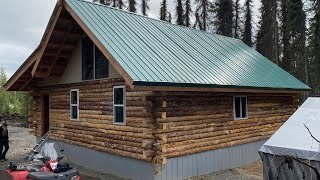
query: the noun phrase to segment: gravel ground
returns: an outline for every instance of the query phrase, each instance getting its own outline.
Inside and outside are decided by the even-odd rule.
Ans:
[[[10,143],[9,141],[10,148],[7,154],[9,161],[0,163],[0,179],[2,180],[4,176],[2,171],[5,170],[9,164],[10,161],[20,163],[24,162],[24,158],[31,150],[36,144],[36,137],[29,133],[30,129],[21,127],[11,126],[9,125],[9,137]],[[263,180],[262,173],[262,164],[260,160],[252,164],[238,168],[212,173],[196,177],[188,178],[191,180]],[[108,174],[101,173],[92,171],[78,166],[71,163],[72,166],[78,169],[81,175],[81,179],[88,180],[123,180],[125,179]],[[15,125],[17,124],[10,124]]]

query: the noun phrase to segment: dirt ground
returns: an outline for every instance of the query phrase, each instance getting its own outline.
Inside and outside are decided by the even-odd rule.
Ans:
[[[262,166],[262,162],[261,161],[257,161],[249,165],[227,170],[216,172],[200,176],[191,178],[188,180],[262,180],[263,178]]]
[[[36,137],[29,133],[29,129],[22,127],[16,127],[17,123],[9,124],[9,137],[10,143],[9,141],[10,148],[7,154],[8,161],[0,163],[0,179],[2,179],[2,174],[9,164],[10,161],[15,162],[24,162],[24,158],[32,149],[36,143]],[[262,171],[262,164],[260,160],[252,164],[238,168],[222,171],[196,177],[188,178],[191,180],[263,180]],[[122,180],[124,179],[109,174],[99,173],[89,170],[73,165],[77,169],[78,169],[81,175],[81,179],[88,180]]]

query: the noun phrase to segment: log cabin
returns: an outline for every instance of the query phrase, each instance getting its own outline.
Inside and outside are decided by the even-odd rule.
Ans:
[[[32,97],[32,122],[35,136],[40,137],[49,131],[51,140],[58,142],[70,161],[85,167],[131,179],[181,179],[248,164],[258,159],[258,149],[288,118],[298,107],[300,94],[311,89],[309,87],[245,44],[240,40],[176,25],[95,3],[79,0],[58,0],[44,34],[39,45],[7,82],[4,86],[7,91],[28,91]]]

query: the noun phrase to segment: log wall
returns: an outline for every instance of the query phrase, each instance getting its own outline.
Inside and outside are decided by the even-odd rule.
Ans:
[[[41,91],[45,92],[49,92],[50,96],[50,137],[57,140],[98,150],[118,155],[130,157],[150,161],[153,156],[151,148],[154,142],[152,133],[154,128],[152,123],[153,119],[151,111],[151,102],[147,101],[146,96],[154,93],[150,92],[132,92],[128,86],[126,89],[126,125],[113,125],[113,97],[112,93],[114,85],[125,85],[123,79],[111,79],[109,80],[85,81],[85,82],[47,87],[39,91],[37,94],[41,94]],[[70,89],[79,89],[79,120],[70,120]],[[36,135],[41,136],[42,128],[38,107],[36,113]],[[33,99],[38,99],[36,95]],[[37,106],[41,107],[37,101]]]
[[[158,128],[155,133],[157,144],[157,153],[169,158],[182,156],[195,153],[252,142],[268,138],[291,116],[298,106],[298,94],[255,94],[245,93],[241,94],[229,93],[209,93],[175,92],[168,92],[162,96],[154,98],[155,104],[157,104],[156,120]],[[248,106],[248,119],[234,120],[233,105],[233,96],[242,95],[247,96]]]
[[[53,139],[122,156],[149,161],[156,156],[161,156],[165,159],[211,150],[252,142],[268,138],[289,118],[298,107],[298,94],[255,94],[245,93],[241,94],[208,92],[169,92],[133,91],[127,86],[126,93],[126,125],[113,125],[113,108],[112,91],[113,86],[126,84],[122,79],[111,79],[107,80],[85,81],[85,82],[47,87],[35,92],[33,97],[33,113],[36,136],[42,136],[41,107],[41,92],[50,92],[50,132]],[[234,120],[233,107],[233,99],[234,95],[245,95],[248,99],[248,119]],[[79,89],[79,121],[70,120],[70,89]]]

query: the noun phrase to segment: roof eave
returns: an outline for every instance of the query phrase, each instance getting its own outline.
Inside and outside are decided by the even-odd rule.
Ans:
[[[310,91],[311,89],[310,87],[302,88],[301,89],[295,88],[279,88],[261,87],[243,86],[227,85],[207,84],[185,83],[181,83],[159,82],[152,82],[138,81],[134,81],[133,83],[135,91],[136,90],[143,90],[164,91],[201,91],[222,92],[241,92],[262,93],[301,93]]]
[[[24,72],[36,61],[37,57],[37,53],[39,49],[39,46],[38,46],[25,61],[11,77],[7,81],[3,86],[6,91],[10,91],[10,87],[15,83],[17,79],[19,79]]]
[[[14,84],[16,80],[20,78],[20,77],[33,63],[37,61],[38,57],[37,59],[36,55],[43,45],[44,44],[43,42],[46,36],[48,36],[49,27],[50,27],[55,16],[60,6],[63,6],[64,0],[58,0],[57,4],[56,4],[52,14],[50,18],[44,33],[41,39],[39,44],[35,50],[33,52],[18,69],[9,79],[4,85],[4,87],[6,91],[10,91],[10,87]]]

